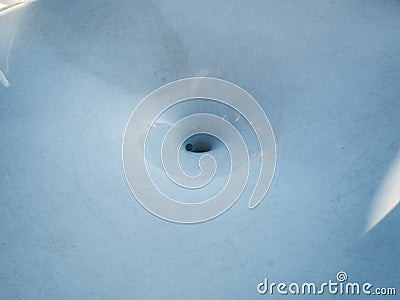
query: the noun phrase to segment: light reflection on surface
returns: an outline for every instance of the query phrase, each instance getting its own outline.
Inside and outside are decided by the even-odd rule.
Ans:
[[[25,5],[24,1],[10,1],[2,0],[2,2],[0,2],[0,16],[1,16],[14,10]]]
[[[366,229],[366,233],[368,232],[381,222],[400,202],[400,152],[399,152],[393,163],[382,184],[372,204],[368,218],[367,223]]]

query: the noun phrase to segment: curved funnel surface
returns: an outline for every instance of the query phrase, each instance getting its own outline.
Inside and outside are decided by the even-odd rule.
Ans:
[[[253,97],[241,88],[229,82],[214,78],[196,77],[176,81],[163,86],[148,95],[137,107],[132,114],[126,128],[123,146],[123,159],[126,178],[133,193],[139,202],[152,213],[164,219],[181,223],[192,223],[205,221],[217,216],[231,207],[247,188],[250,193],[249,208],[254,208],[259,204],[267,192],[274,174],[276,158],[276,146],[273,132],[267,117],[261,107]],[[187,199],[197,199],[189,203]]]

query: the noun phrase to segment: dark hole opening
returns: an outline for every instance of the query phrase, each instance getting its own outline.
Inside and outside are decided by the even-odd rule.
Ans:
[[[212,150],[212,145],[209,143],[205,143],[198,142],[194,143],[187,143],[185,147],[187,151],[197,153],[202,153],[207,152],[211,150]]]
[[[186,151],[194,153],[202,153],[212,151],[215,146],[215,138],[210,135],[201,133],[192,136],[188,138],[185,142],[184,146],[186,150]]]

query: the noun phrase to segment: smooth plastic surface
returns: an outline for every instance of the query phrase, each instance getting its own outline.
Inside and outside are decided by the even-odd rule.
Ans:
[[[272,282],[324,282],[335,279],[338,271],[346,271],[349,282],[369,282],[381,287],[399,286],[400,211],[397,205],[365,235],[365,228],[376,199],[396,200],[400,144],[400,2],[396,0],[380,1],[267,0],[263,1],[173,1],[123,0],[117,1],[39,0],[0,18],[0,69],[8,80],[8,88],[0,83],[0,299],[257,299],[313,299],[310,295],[258,295],[256,286],[267,277]],[[253,186],[246,187],[238,201],[226,212],[211,221],[189,225],[172,223],[153,216],[136,201],[127,185],[122,166],[121,150],[125,127],[133,110],[146,95],[166,83],[194,76],[222,78],[243,88],[253,96],[267,114],[273,128],[277,145],[276,172],[266,198],[252,211],[247,208]],[[160,171],[161,143],[170,126],[191,111],[205,113],[211,108],[232,124],[238,115],[221,104],[205,101],[183,102],[167,110],[157,121],[148,138],[153,147],[146,148],[149,172],[165,193],[182,202],[195,203],[212,196],[224,186],[230,171],[227,148],[217,138],[212,153],[218,165],[214,179],[203,189],[179,189]],[[199,153],[187,152],[182,143],[179,156],[183,170],[190,176],[199,175]],[[239,117],[238,124],[251,158],[258,151],[253,130]],[[391,299],[384,296],[346,296],[323,294],[315,299]],[[258,164],[251,164],[248,183],[254,184],[259,173]],[[387,212],[387,204],[377,212]]]

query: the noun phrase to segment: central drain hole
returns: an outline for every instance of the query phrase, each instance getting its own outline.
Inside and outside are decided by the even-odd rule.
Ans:
[[[199,143],[193,144],[189,143],[187,144],[186,145],[186,150],[190,152],[201,153],[207,152],[211,150],[213,145],[204,143]]]
[[[187,152],[201,153],[208,152],[212,150],[215,144],[215,138],[207,134],[198,134],[188,138],[188,139],[185,144],[185,148]]]

